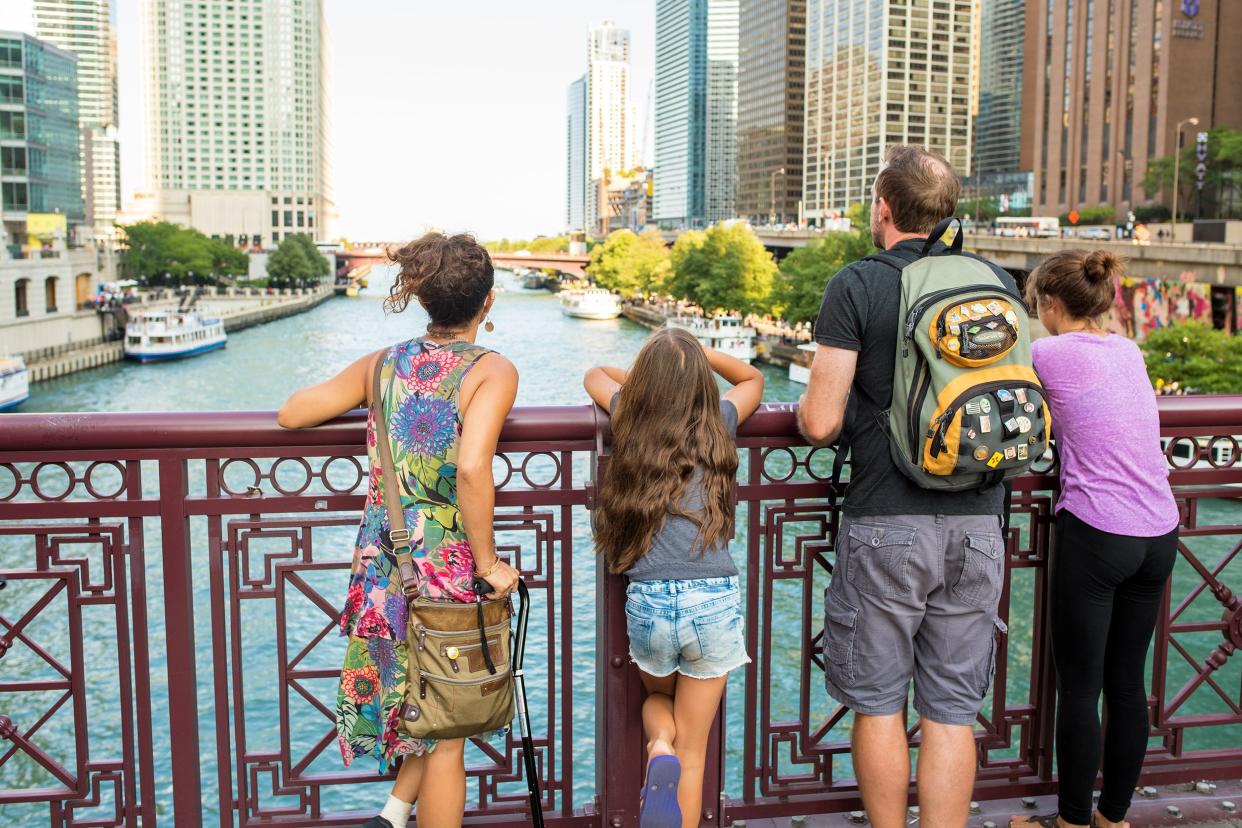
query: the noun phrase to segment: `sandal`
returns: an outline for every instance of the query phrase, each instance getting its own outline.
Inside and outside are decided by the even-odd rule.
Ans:
[[[647,773],[640,804],[639,824],[640,828],[681,828],[682,818],[677,796],[681,770],[680,763],[676,756],[662,755],[651,758],[647,768]]]

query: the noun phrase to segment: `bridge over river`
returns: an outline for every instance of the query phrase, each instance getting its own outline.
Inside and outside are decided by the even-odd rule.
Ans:
[[[270,412],[6,415],[0,453],[0,577],[8,580],[0,612],[0,822],[7,825],[346,826],[364,821],[388,784],[369,767],[341,768],[331,713],[342,645],[336,633],[339,603],[367,482],[363,412],[305,432],[280,430]],[[736,554],[743,574],[747,648],[754,661],[731,678],[723,711],[712,732],[702,826],[841,826],[860,805],[849,754],[850,714],[824,695],[821,597],[833,566],[840,515],[829,498],[833,452],[804,445],[790,403],[762,407],[741,429]],[[525,666],[548,825],[557,828],[633,828],[643,767],[639,677],[627,658],[623,578],[604,573],[590,547],[589,520],[608,422],[594,405],[517,408],[505,424],[496,460],[498,550],[521,570],[534,597],[533,644]],[[1152,736],[1133,825],[1235,825],[1242,775],[1242,524],[1237,506],[1242,490],[1242,397],[1161,398],[1162,429],[1182,518],[1178,562],[1159,619],[1149,677]],[[1002,825],[1008,812],[1051,807],[1056,686],[1050,655],[1048,590],[1056,464],[1017,481],[1000,613],[1009,629],[996,640],[996,681],[974,726],[980,766],[971,826]],[[468,825],[529,826],[519,741],[512,733],[500,744],[471,746]],[[910,714],[910,745],[919,745],[918,720]]]

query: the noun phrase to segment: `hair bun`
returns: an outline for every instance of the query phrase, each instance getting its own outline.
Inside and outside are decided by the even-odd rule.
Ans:
[[[1103,250],[1097,250],[1088,253],[1083,262],[1083,271],[1088,280],[1096,284],[1112,280],[1114,276],[1118,274],[1121,268],[1121,261],[1119,257],[1111,252]]]

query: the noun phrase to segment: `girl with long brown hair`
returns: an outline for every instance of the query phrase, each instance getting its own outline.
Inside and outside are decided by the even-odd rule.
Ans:
[[[647,693],[642,712],[648,758],[639,828],[680,828],[699,825],[708,733],[718,709],[729,671],[750,662],[745,650],[737,570],[727,548],[734,524],[733,488],[737,466],[736,428],[755,411],[762,397],[765,377],[754,367],[702,345],[685,330],[666,328],[656,332],[643,347],[629,370],[599,366],[587,372],[584,384],[591,398],[612,414],[612,448],[595,515],[595,542],[610,571],[628,577],[626,612],[630,651]],[[721,397],[715,374],[734,386]]]

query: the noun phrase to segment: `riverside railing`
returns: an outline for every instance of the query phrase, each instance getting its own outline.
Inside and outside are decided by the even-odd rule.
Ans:
[[[341,768],[333,722],[336,677],[343,648],[335,630],[357,516],[366,493],[365,422],[360,412],[313,431],[283,432],[270,413],[8,415],[0,421],[0,574],[9,584],[0,594],[0,813],[63,825],[354,825],[364,820],[378,800],[373,763]],[[643,759],[639,680],[626,655],[623,582],[601,572],[589,544],[589,514],[607,446],[607,419],[592,406],[518,409],[506,424],[496,461],[498,547],[522,570],[535,600],[538,635],[526,665],[548,824],[566,826],[635,826]],[[838,811],[859,807],[848,761],[848,714],[824,696],[821,654],[822,606],[839,518],[827,480],[833,452],[804,446],[789,405],[765,406],[741,429],[736,550],[743,572],[749,665],[733,679],[712,738],[703,824]],[[1231,588],[1242,582],[1242,397],[1160,399],[1163,432],[1183,519],[1180,559],[1159,624],[1150,678],[1154,734],[1144,774],[1152,783],[1242,775],[1242,603]],[[1000,614],[1010,631],[997,639],[996,681],[975,726],[980,762],[978,799],[1051,792],[1055,687],[1047,634],[1046,589],[1056,477],[1051,468],[1017,482]],[[469,821],[494,825],[527,825],[519,742],[512,736],[499,745],[479,744],[471,749]]]

